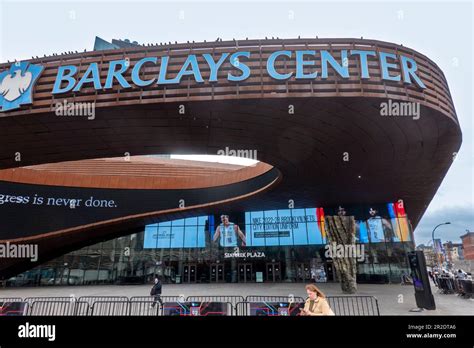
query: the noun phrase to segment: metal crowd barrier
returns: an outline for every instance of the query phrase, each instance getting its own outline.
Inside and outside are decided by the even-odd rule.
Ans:
[[[79,301],[80,300],[76,301],[75,311],[75,315],[78,316],[87,316],[91,315],[92,309],[90,306],[89,302]]]
[[[111,314],[100,314],[103,313],[108,313],[110,310],[109,306],[103,303],[110,302],[124,302],[128,303],[129,299],[125,296],[82,296],[77,299],[77,301],[79,304],[76,311],[79,315],[113,315]],[[95,309],[93,305],[97,302],[101,304],[95,305]]]
[[[26,304],[22,305],[24,302],[22,298],[6,297],[0,297],[0,315],[3,316],[22,316],[26,314],[27,306]]]
[[[105,302],[103,301],[128,302],[129,298],[125,296],[82,296],[78,298],[78,301],[82,302],[86,302],[90,304],[91,308],[93,304],[93,303],[98,301]]]
[[[438,282],[438,287],[443,294],[451,294],[455,292],[455,284],[454,279],[450,278],[440,277],[437,278]]]
[[[19,302],[23,302],[23,299],[18,297],[19,298],[9,297],[0,297],[0,303],[6,303]]]
[[[474,298],[474,292],[473,290],[474,286],[474,281],[469,279],[462,279],[446,277],[439,276],[434,278],[434,283],[438,288],[440,293],[445,294],[452,294],[456,293],[464,298]]]
[[[459,292],[463,297],[468,298],[474,298],[474,283],[472,280],[462,279],[463,280],[458,280],[459,284]]]
[[[250,295],[245,298],[245,302],[289,302],[298,303],[305,302],[305,299],[301,297],[289,295],[287,296],[278,296]]]
[[[163,309],[158,301],[153,307],[154,297],[150,296],[138,296],[129,298],[125,296],[84,296],[79,298],[61,297],[31,297],[23,299],[19,298],[0,298],[0,303],[24,302],[27,306],[25,311],[26,315],[43,316],[69,316],[73,315],[80,316],[152,316],[163,315]],[[181,296],[161,296],[162,302],[219,302],[228,304],[228,315],[246,316],[250,314],[249,308],[251,303],[277,302],[286,303],[304,303],[306,299],[296,296],[268,296],[250,295],[245,298],[241,296],[189,296],[185,298]],[[380,315],[378,300],[372,296],[328,296],[327,299],[330,306],[336,315],[351,316],[357,316]],[[472,282],[463,282],[461,286],[466,287],[466,293],[472,294]]]
[[[161,315],[161,306],[159,302],[155,302],[153,296],[139,296],[135,297],[131,297],[129,304],[129,316],[154,316]]]
[[[70,301],[74,301],[77,299],[73,297],[64,296],[56,297],[48,297],[42,296],[44,297],[28,297],[23,300],[23,301],[29,303],[27,304],[31,304],[36,301],[65,301],[63,302]]]
[[[92,305],[92,310],[90,316],[129,316],[129,302],[127,298],[127,301],[94,301]]]
[[[27,309],[27,316],[75,316],[75,302],[70,300],[66,301],[60,301],[52,300],[54,301],[42,300],[32,302]]]
[[[173,303],[166,303],[162,311],[161,315],[165,316],[176,316],[181,315],[190,316],[197,315],[190,313],[197,309],[201,312],[200,316],[222,316],[222,312],[226,316],[234,316],[234,306],[230,302],[218,301],[202,301],[209,303],[211,306],[204,305],[200,305],[198,309],[196,306],[194,310],[190,305],[193,301],[187,302],[174,302],[178,305],[173,305]],[[216,306],[212,306],[212,304],[218,304],[222,307]],[[186,311],[186,315],[182,313]],[[202,302],[200,301],[195,301],[196,302]],[[225,308],[223,311],[223,306]]]
[[[380,316],[378,301],[375,297],[371,296],[358,296],[326,296],[329,305],[335,314],[335,315],[350,316]]]
[[[244,301],[242,302],[236,303],[234,312],[235,314],[235,316],[248,316],[250,312],[250,302]]]
[[[44,316],[53,315],[57,316],[70,315],[74,315],[75,311],[75,303],[74,298],[70,297],[27,297],[22,301],[27,302],[26,315],[31,316]]]
[[[215,296],[188,296],[186,300],[188,302],[227,302],[231,304],[232,306],[232,311],[234,311],[237,303],[245,301],[244,297],[242,296],[238,296],[232,295],[226,296],[222,295],[222,296],[217,295]]]

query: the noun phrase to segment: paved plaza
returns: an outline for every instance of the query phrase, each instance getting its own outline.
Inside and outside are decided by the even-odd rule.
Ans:
[[[439,294],[437,287],[431,286],[435,299],[437,309],[433,311],[424,311],[420,313],[410,312],[410,309],[416,308],[413,286],[404,286],[397,284],[378,285],[374,284],[358,284],[358,295],[370,295],[378,298],[381,315],[474,315],[474,299],[464,299],[454,294]],[[303,283],[265,283],[259,284],[253,283],[239,284],[164,284],[162,295],[167,296],[230,295],[239,295],[244,296],[251,295],[284,296],[291,294],[295,296],[307,297]],[[23,298],[37,296],[73,296],[77,297],[84,296],[148,296],[151,285],[100,285],[98,286],[65,286],[18,288],[8,288],[0,289],[0,297],[19,297]],[[317,283],[321,290],[327,295],[343,295],[339,283]]]

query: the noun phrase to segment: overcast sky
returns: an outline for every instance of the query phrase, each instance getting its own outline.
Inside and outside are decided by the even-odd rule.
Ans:
[[[427,243],[431,237],[431,229],[440,222],[451,221],[451,225],[439,227],[436,234],[444,240],[460,241],[459,237],[467,229],[474,231],[474,167],[472,61],[473,55],[473,7],[471,2],[438,1],[408,2],[308,2],[276,2],[222,1],[218,2],[108,1],[97,3],[89,1],[33,2],[0,0],[0,62],[29,59],[33,56],[86,49],[91,50],[96,35],[109,41],[113,38],[135,40],[141,43],[201,41],[217,39],[278,37],[282,38],[307,37],[341,38],[360,37],[402,44],[428,56],[443,70],[448,81],[463,134],[463,146],[415,232],[416,244]]]

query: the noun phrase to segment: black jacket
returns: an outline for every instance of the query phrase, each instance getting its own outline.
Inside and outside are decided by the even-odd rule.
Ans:
[[[150,295],[160,295],[162,291],[162,285],[160,281],[159,281],[155,284],[154,284],[150,292]]]

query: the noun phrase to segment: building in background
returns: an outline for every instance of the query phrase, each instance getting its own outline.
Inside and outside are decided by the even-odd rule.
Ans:
[[[432,246],[431,245],[427,245],[421,244],[417,246],[416,249],[419,250],[423,251],[424,255],[425,255],[426,265],[429,267],[435,267],[437,262],[435,261],[437,260]]]
[[[443,247],[445,251],[445,261],[447,264],[448,268],[453,268],[457,264],[458,264],[461,259],[460,260],[460,255],[462,255],[462,244],[460,243],[454,243],[450,241],[443,243]]]
[[[38,263],[13,258],[0,262],[0,279],[31,285],[124,283],[147,282],[157,273],[167,282],[307,282],[312,278],[336,280],[332,260],[324,253],[327,243],[325,217],[339,215],[354,216],[357,224],[356,243],[364,246],[364,256],[358,263],[358,282],[400,282],[400,276],[408,271],[407,252],[414,249],[413,232],[453,162],[449,154],[459,150],[463,137],[446,78],[435,62],[408,47],[376,40],[347,38],[326,39],[314,38],[213,41],[143,45],[127,40],[96,40],[93,51],[38,57],[16,64],[0,63],[1,78],[24,69],[35,76],[23,98],[10,101],[2,97],[0,127],[7,135],[0,137],[0,203],[1,207],[0,242],[26,240],[38,246]],[[224,154],[258,160],[255,165],[247,167],[173,160],[160,154]],[[446,260],[440,240],[435,247],[436,262]],[[77,106],[91,107],[91,114],[74,113]],[[13,143],[22,165],[12,155]]]
[[[463,256],[464,260],[468,260],[473,261],[474,259],[474,232],[467,231],[467,233],[461,236],[463,251]]]

